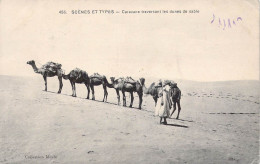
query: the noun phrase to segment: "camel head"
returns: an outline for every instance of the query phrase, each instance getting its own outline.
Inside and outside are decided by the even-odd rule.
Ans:
[[[110,77],[110,78],[112,82],[113,84],[115,80],[115,77]]]
[[[142,86],[143,86],[145,82],[145,78],[140,78],[140,82]]]
[[[35,65],[35,61],[33,60],[29,61],[26,63],[30,65]]]

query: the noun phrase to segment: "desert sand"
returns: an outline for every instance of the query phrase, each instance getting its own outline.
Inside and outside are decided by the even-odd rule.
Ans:
[[[44,83],[40,74],[30,77],[0,76],[1,82],[0,91],[1,95],[0,107],[0,163],[86,163],[188,163],[192,164],[197,163],[214,164],[219,163],[244,164],[259,163],[259,117],[260,97],[259,92],[260,88],[259,81],[199,82],[180,80],[176,81],[182,92],[180,120],[176,120],[177,110],[174,114],[172,119],[168,119],[168,125],[159,125],[159,118],[154,116],[154,103],[151,96],[144,96],[143,109],[138,111],[138,97],[135,93],[134,108],[128,108],[117,105],[116,93],[114,89],[108,89],[108,103],[101,102],[103,95],[102,87],[95,87],[96,93],[96,101],[86,99],[87,91],[85,85],[76,85],[77,93],[77,98],[71,97],[71,87],[69,81],[63,80],[63,89],[61,94],[57,94],[58,88],[58,77],[48,78],[48,92],[43,91]],[[151,82],[157,79],[146,79],[147,88]],[[129,106],[129,97],[127,93],[127,103]]]

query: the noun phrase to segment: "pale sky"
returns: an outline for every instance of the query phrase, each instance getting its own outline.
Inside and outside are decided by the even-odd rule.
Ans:
[[[26,62],[33,59],[37,65],[52,61],[61,63],[67,74],[72,69],[76,67],[86,70],[90,74],[97,72],[108,77],[115,76],[153,77],[175,79],[183,79],[201,81],[251,80],[259,80],[259,4],[257,0],[248,1],[202,0],[192,1],[170,0],[162,1],[156,0],[124,1],[82,0],[78,1],[72,0],[57,1],[49,0],[42,1],[36,0],[0,0],[0,75],[37,76]],[[106,14],[72,15],[70,11],[75,9],[88,10],[97,10],[102,9],[119,11],[124,10],[200,10],[198,14]],[[218,18],[225,19],[226,27],[223,31],[223,20],[220,28]],[[231,22],[231,28],[228,28],[228,19],[235,20],[236,26]],[[68,14],[59,14],[59,10],[66,10]],[[216,19],[211,23],[214,14]],[[239,16],[242,20],[236,21]]]

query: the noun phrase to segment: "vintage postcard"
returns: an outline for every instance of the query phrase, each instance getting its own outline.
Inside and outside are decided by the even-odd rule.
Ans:
[[[222,0],[164,0],[62,0],[0,0],[0,94],[0,163],[21,164],[73,163],[144,164],[163,163],[214,164],[224,163],[255,164],[259,163],[259,111],[260,107],[259,58],[259,0],[226,1]]]

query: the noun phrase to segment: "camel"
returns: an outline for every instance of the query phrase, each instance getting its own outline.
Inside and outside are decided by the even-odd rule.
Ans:
[[[47,77],[51,77],[58,76],[59,83],[59,87],[58,94],[60,94],[63,86],[62,80],[63,70],[61,68],[61,64],[50,62],[47,63],[40,68],[37,68],[37,67],[34,60],[30,60],[32,61],[28,61],[27,64],[31,65],[35,73],[38,73],[42,75],[45,82],[45,91],[47,91]]]
[[[148,87],[150,88],[146,88],[145,83],[145,79],[143,78],[141,78],[140,81],[143,87],[143,90],[144,94],[147,94],[152,96],[155,102],[155,106],[156,106],[158,98],[160,97],[158,95],[159,91],[159,87],[156,86],[158,85],[154,82]],[[161,82],[159,82],[159,85],[161,85]]]
[[[117,79],[114,78],[116,77],[110,77],[112,83],[107,86],[110,88],[114,88],[116,91],[118,101],[118,105],[120,105],[120,95],[119,91],[121,91],[123,87],[123,84],[124,78],[121,77]]]
[[[176,102],[178,106],[178,113],[176,119],[179,119],[179,115],[181,110],[180,102],[181,96],[181,90],[177,87],[177,83],[173,83],[172,85],[171,83],[171,95],[173,103],[173,110],[170,116],[171,117],[175,111],[176,109]]]
[[[87,72],[82,70],[78,68],[73,69],[68,75],[63,75],[63,77],[65,80],[69,79],[72,87],[72,97],[76,97],[76,90],[75,83],[80,83],[78,84],[84,83],[86,86],[88,91],[87,98],[88,100],[89,98],[89,94],[90,90],[89,86],[90,80]]]
[[[111,77],[112,84],[111,84],[107,87],[112,87],[116,90],[118,101],[118,105],[120,105],[120,96],[119,91],[121,91],[123,96],[123,106],[126,106],[126,99],[125,92],[129,92],[131,96],[131,102],[129,107],[132,108],[133,103],[134,99],[133,92],[137,92],[137,93],[139,97],[139,109],[141,109],[142,101],[143,91],[141,83],[132,79],[131,77],[123,78],[122,77],[117,79],[114,78],[116,77]]]
[[[179,115],[181,110],[180,102],[181,96],[181,90],[177,87],[177,83],[175,83],[169,80],[165,80],[165,82],[169,84],[171,86],[170,93],[172,99],[173,105],[173,110],[170,116],[171,117],[175,111],[176,109],[176,103],[178,106],[178,114],[176,118],[177,119],[179,119]],[[144,94],[148,94],[152,96],[155,102],[155,107],[157,103],[157,101],[159,96],[158,95],[159,91],[158,93],[159,86],[158,88],[155,82],[153,82],[148,89],[145,85],[145,80],[143,77],[140,81],[143,87]]]
[[[95,100],[95,97],[94,86],[98,86],[102,84],[103,85],[104,93],[103,102],[107,102],[107,98],[108,94],[107,90],[107,86],[109,86],[109,84],[107,80],[106,76],[103,76],[97,73],[94,73],[94,74],[90,76],[90,86],[92,93],[92,100]]]

